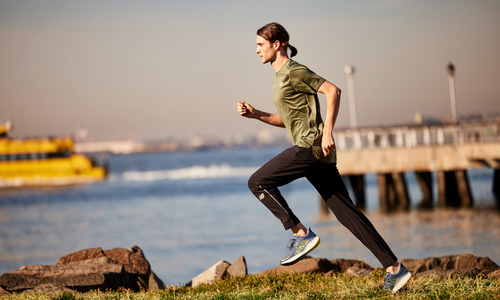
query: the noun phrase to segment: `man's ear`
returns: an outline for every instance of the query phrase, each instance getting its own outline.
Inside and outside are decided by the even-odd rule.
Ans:
[[[278,50],[281,44],[279,40],[277,40],[273,43],[272,47],[273,45],[273,48],[275,51]]]

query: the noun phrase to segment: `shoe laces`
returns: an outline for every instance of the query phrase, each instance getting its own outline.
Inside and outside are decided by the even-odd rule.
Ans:
[[[295,235],[295,237],[289,240],[287,247],[288,248],[291,250],[293,247],[297,237]]]

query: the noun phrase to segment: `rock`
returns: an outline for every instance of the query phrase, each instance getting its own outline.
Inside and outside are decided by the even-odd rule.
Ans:
[[[493,278],[500,277],[500,267],[487,257],[477,257],[471,254],[463,254],[459,255],[452,255],[435,258],[413,259],[405,259],[401,262],[417,276],[432,276],[438,278],[455,275],[462,276],[487,276]],[[281,266],[258,273],[255,275],[262,276],[269,274],[298,273],[324,273],[326,278],[333,277],[335,273],[343,271],[348,275],[357,276],[367,276],[375,269],[362,261],[354,260],[337,259],[329,261],[325,259],[310,258],[306,258],[290,266]]]
[[[465,269],[476,268],[483,272],[490,272],[499,269],[500,267],[495,263],[488,257],[477,257],[471,254],[463,254],[454,256],[455,259],[450,259],[450,267],[457,269]]]
[[[470,269],[462,269],[454,270],[450,269],[446,270],[429,270],[419,273],[416,274],[416,277],[429,277],[437,279],[441,279],[447,277],[449,277],[455,275],[465,277],[465,276],[470,277],[475,277],[481,274],[481,273],[478,269],[472,268],[468,268]]]
[[[65,264],[71,262],[81,261],[91,259],[102,257],[106,256],[105,255],[101,247],[98,248],[94,248],[84,249],[67,255],[60,258],[57,262],[57,264]]]
[[[104,255],[109,258],[114,260],[124,265],[125,269],[128,273],[139,274],[148,274],[150,267],[148,261],[143,257],[139,254],[124,248],[115,248],[113,249],[104,251]]]
[[[107,257],[123,265],[129,276],[129,283],[122,288],[126,288],[138,291],[142,288],[154,291],[164,288],[164,283],[154,273],[142,250],[138,246],[134,246],[129,249],[121,248],[116,248],[103,251],[102,248],[93,248],[81,250],[63,257],[58,260],[58,264],[63,264],[67,262],[78,261],[101,257]]]
[[[305,258],[294,264],[285,266],[281,266],[261,272],[256,274],[258,276],[265,276],[269,274],[282,274],[289,273],[287,274],[298,273],[326,273],[334,269],[335,267],[329,260],[322,258]]]
[[[232,264],[228,267],[227,272],[230,277],[247,276],[248,272],[246,262],[244,256],[241,256]]]
[[[227,261],[220,261],[211,267],[191,280],[187,285],[188,286],[195,287],[201,284],[210,284],[218,280],[226,278],[227,274],[227,270],[230,265]]]
[[[111,289],[115,290],[127,284],[129,280],[128,275],[125,271],[123,265],[106,257],[101,257],[82,261],[71,262],[63,264],[48,266],[25,266],[18,270],[0,276],[0,285],[9,291],[21,291],[34,288],[43,284],[52,284],[58,286],[62,286],[71,288],[81,292],[85,292],[91,289],[103,289],[101,290]]]
[[[345,271],[352,267],[354,267],[360,269],[374,270],[374,268],[362,261],[353,259],[336,259],[330,261],[337,271]]]
[[[136,253],[130,251],[130,250],[122,248],[116,248],[104,251],[105,256],[116,261],[124,266],[125,270],[129,276],[129,283],[125,287],[133,290],[138,292],[141,288],[148,289],[149,287],[149,280],[151,271],[150,266],[147,260]]]
[[[373,271],[372,269],[368,269],[355,267],[351,267],[347,269],[345,273],[346,275],[357,276],[366,276],[370,275]]]
[[[51,284],[52,283],[47,284],[38,285],[32,289],[23,291],[26,293],[34,292],[53,293],[60,293],[67,292],[74,293],[75,291],[63,286]]]
[[[138,255],[147,261],[148,263],[149,268],[150,272],[148,280],[148,289],[151,291],[156,291],[165,288],[165,284],[163,282],[153,271],[142,250],[136,245],[135,245],[128,250]]]
[[[137,291],[142,289],[157,290],[164,288],[164,284],[152,270],[142,251],[137,245],[130,249],[118,248],[104,251],[100,248],[93,248],[81,250],[62,257],[58,260],[56,265],[50,266],[26,266],[16,271],[0,276],[0,285],[9,291],[36,290],[37,287],[48,289],[55,287],[64,287],[78,291],[83,292],[93,289],[109,290],[116,290],[122,288]]]
[[[324,274],[325,279],[326,278],[331,278],[337,273],[339,272],[332,270],[327,272]]]
[[[134,253],[145,259],[146,259],[146,258],[141,248],[136,245],[135,245],[128,249],[129,251]]]
[[[102,251],[102,248],[91,248],[82,250],[72,253],[60,258],[56,264],[65,264],[69,262],[81,261],[103,257],[107,257],[125,266],[125,271],[130,274],[130,285],[126,288],[130,288],[134,290],[139,290],[139,284],[144,287],[149,279],[150,267],[142,252],[135,249],[136,252],[133,252],[132,248],[129,250],[122,248],[115,248],[111,250]]]
[[[417,273],[421,273],[432,270],[452,270],[473,269],[477,269],[483,273],[489,273],[499,269],[500,267],[487,257],[477,257],[471,254],[462,254],[458,255],[451,255],[434,258],[412,259],[404,259],[401,261],[409,270]]]
[[[355,276],[368,276],[374,269],[374,268],[362,261],[353,259],[335,259],[329,261],[332,265],[332,270],[325,273],[325,278],[329,278],[333,277],[336,273],[343,272],[348,275]]]
[[[0,288],[0,297],[2,296],[6,296],[11,294],[11,293],[5,290],[1,287]]]
[[[151,272],[148,281],[148,286],[150,291],[157,291],[165,288],[165,285],[161,279],[152,271]]]
[[[499,278],[500,276],[500,269],[498,270],[496,270],[489,273],[486,275],[490,278]],[[1,292],[0,294],[1,296]]]
[[[220,261],[208,269],[191,280],[187,285],[188,286],[195,287],[201,284],[211,284],[218,280],[229,278],[231,277],[246,276],[248,275],[247,267],[245,258],[241,255],[236,261],[231,264],[226,261]]]

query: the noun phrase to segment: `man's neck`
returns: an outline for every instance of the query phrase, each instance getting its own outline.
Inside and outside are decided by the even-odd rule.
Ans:
[[[277,52],[276,57],[276,58],[271,64],[275,71],[276,72],[278,72],[282,67],[285,62],[289,59],[287,55],[283,55],[279,52]]]

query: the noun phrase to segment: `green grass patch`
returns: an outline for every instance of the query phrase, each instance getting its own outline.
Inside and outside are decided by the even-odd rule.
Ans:
[[[98,299],[105,300],[132,299],[136,300],[155,299],[199,299],[222,300],[245,299],[251,300],[266,299],[296,299],[300,300],[327,299],[500,299],[500,278],[466,277],[452,276],[444,279],[424,278],[412,278],[402,290],[395,295],[382,289],[385,272],[378,268],[368,277],[357,277],[341,274],[328,278],[321,274],[270,275],[265,277],[249,276],[220,281],[211,285],[201,285],[195,288],[172,286],[162,290],[153,292],[147,291],[136,293],[125,290],[114,292],[91,291],[86,293],[61,293],[57,294],[37,293],[22,293],[2,297],[2,300],[50,299],[65,300],[77,300]]]

